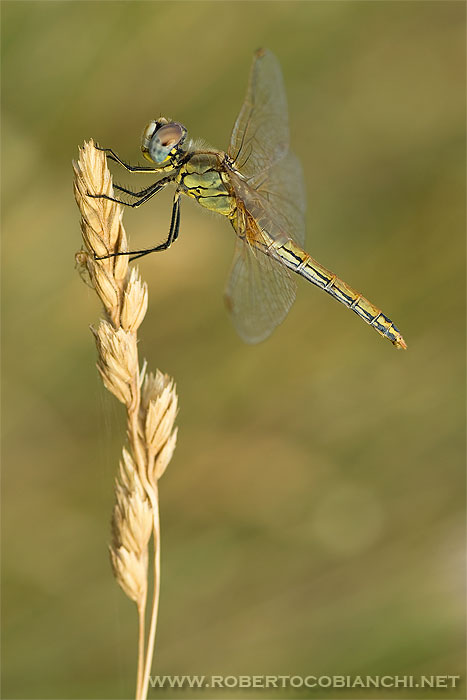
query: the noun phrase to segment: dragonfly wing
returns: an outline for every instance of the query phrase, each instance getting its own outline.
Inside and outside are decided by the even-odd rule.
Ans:
[[[246,96],[232,132],[228,153],[233,160],[236,168],[248,178],[260,173],[285,156],[289,147],[289,136],[287,103],[281,69],[278,61],[272,52],[265,49],[261,49],[256,52],[251,70]]]
[[[242,179],[233,177],[232,182],[236,192],[247,208],[253,192],[261,193],[263,206],[269,213],[269,219],[274,221],[274,226],[267,226],[268,234],[272,236],[272,228],[281,231],[281,238],[288,237],[303,247],[305,236],[305,187],[302,169],[298,158],[289,151],[289,132],[287,102],[281,69],[278,60],[269,50],[261,49],[254,56],[246,96],[233,130],[228,152],[234,163],[234,168],[241,173]],[[237,187],[245,182],[249,187]]]
[[[249,344],[257,343],[267,338],[271,333],[285,318],[295,298],[296,282],[289,270],[272,257],[261,251],[267,248],[251,245],[246,238],[237,237],[234,258],[225,292],[225,300],[235,328],[242,339]]]
[[[264,227],[274,239],[274,232],[280,232],[280,238],[291,238],[302,248],[305,244],[305,222],[306,200],[305,187],[303,173],[299,159],[292,152],[288,152],[282,160],[265,172],[250,180],[249,184],[252,189],[261,195],[262,204],[270,223]],[[248,210],[248,195],[244,203]]]
[[[238,235],[234,259],[225,294],[226,301],[236,330],[245,342],[255,343],[265,339],[286,316],[295,298],[296,284],[294,276],[274,252],[274,244],[283,244],[290,238],[302,247],[305,239],[305,190],[302,169],[296,156],[289,151],[289,133],[286,97],[280,65],[271,51],[261,50],[255,53],[246,96],[233,130],[228,153],[234,162],[230,178],[236,195],[238,208],[243,214],[234,226]]]

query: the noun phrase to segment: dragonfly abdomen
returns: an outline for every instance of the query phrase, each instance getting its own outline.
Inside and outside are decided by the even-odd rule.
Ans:
[[[383,314],[381,310],[370,302],[361,294],[349,286],[342,280],[315,260],[289,239],[285,244],[275,248],[275,253],[287,267],[322,289],[356,313],[361,318],[375,329],[378,333],[392,342],[396,347],[406,349],[407,345],[399,331],[390,318]]]

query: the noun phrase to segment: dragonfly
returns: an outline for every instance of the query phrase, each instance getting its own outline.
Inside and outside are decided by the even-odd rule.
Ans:
[[[236,331],[245,342],[256,343],[266,339],[288,314],[296,294],[296,282],[299,275],[323,290],[350,309],[398,348],[406,349],[407,345],[395,324],[376,306],[305,252],[305,188],[303,172],[297,156],[290,150],[287,100],[279,61],[269,49],[259,49],[254,56],[245,98],[233,128],[227,152],[199,146],[188,137],[184,124],[161,117],[150,122],[142,134],[141,151],[152,166],[133,166],[126,163],[111,149],[101,148],[107,156],[130,172],[156,173],[164,176],[150,186],[137,192],[114,184],[114,188],[133,200],[129,201],[108,195],[94,195],[132,207],[140,207],[169,184],[175,184],[171,221],[167,240],[151,248],[106,255],[100,259],[123,254],[131,255],[133,260],[151,253],[168,249],[177,240],[180,224],[180,197],[186,195],[205,208],[228,218],[236,234],[235,252],[225,292],[225,301]]]

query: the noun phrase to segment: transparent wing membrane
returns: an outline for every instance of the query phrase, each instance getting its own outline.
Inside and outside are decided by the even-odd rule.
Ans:
[[[281,236],[290,238],[303,248],[306,234],[305,225],[306,195],[302,167],[297,157],[292,152],[288,152],[282,160],[250,181],[250,185],[261,197],[261,204],[270,222],[266,228],[274,229],[270,235],[274,238],[273,231],[280,232]]]
[[[231,179],[240,209],[245,211],[234,224],[238,235],[234,258],[225,294],[227,305],[237,332],[246,342],[255,343],[265,339],[286,316],[295,298],[296,286],[295,277],[274,253],[273,243],[284,243],[290,238],[302,247],[305,239],[305,189],[301,166],[295,155],[289,151],[289,134],[286,97],[279,63],[270,51],[260,51],[255,55],[245,100],[234,127],[229,148],[235,167],[245,179],[232,172]]]
[[[256,52],[250,74],[246,97],[236,121],[232,133],[228,153],[234,161],[237,168],[248,178],[258,173],[282,158],[288,152],[289,138],[287,104],[283,80],[279,62],[269,50],[261,49]]]
[[[257,343],[267,338],[275,327],[284,320],[295,298],[296,288],[295,280],[287,268],[281,265],[273,258],[263,252],[266,248],[252,247],[246,239],[237,238],[234,257],[225,294],[226,304],[237,332],[244,341],[250,343]]]

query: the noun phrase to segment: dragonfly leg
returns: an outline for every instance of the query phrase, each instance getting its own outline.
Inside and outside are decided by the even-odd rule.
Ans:
[[[138,251],[133,251],[128,254],[132,255],[129,262],[153,252],[159,252],[168,249],[173,242],[178,238],[180,222],[180,192],[176,191],[174,196],[171,221],[168,237],[163,243],[151,248]]]
[[[176,241],[178,237],[179,233],[180,221],[180,193],[177,191],[175,194],[173,204],[171,224],[171,229],[173,229],[172,238],[172,243]],[[175,222],[174,219],[174,211],[175,213]]]
[[[151,185],[139,191],[134,191],[115,184],[113,184],[113,188],[116,190],[123,192],[134,197],[140,198],[145,196],[154,186],[155,185]]]
[[[87,193],[87,196],[94,198],[101,198],[134,208],[139,207],[151,198],[172,181],[172,178],[168,177],[158,180],[158,182],[139,192],[134,192],[118,186],[114,188],[136,197],[140,197],[137,201],[130,203],[117,198],[115,198],[105,194],[95,194]]]
[[[107,154],[108,159],[112,160],[118,163],[124,167],[127,171],[132,172],[159,172],[158,168],[152,168],[148,166],[133,166],[122,161],[118,155],[111,149],[105,148],[95,145],[96,150],[102,151]]]
[[[162,244],[147,249],[132,251],[127,251],[115,253],[111,253],[104,256],[95,256],[94,260],[102,260],[123,255],[131,255],[130,262],[149,253],[165,250],[177,239],[179,231],[180,219],[180,193],[177,189],[174,196],[171,221],[168,237]],[[149,192],[139,203],[140,204],[152,197],[157,192]],[[128,206],[138,206],[138,203],[133,204]]]

